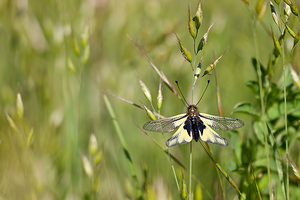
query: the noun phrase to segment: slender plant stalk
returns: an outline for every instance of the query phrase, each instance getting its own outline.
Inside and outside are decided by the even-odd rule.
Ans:
[[[256,57],[256,66],[259,83],[260,100],[261,106],[262,119],[263,125],[264,135],[265,145],[264,143],[265,148],[267,163],[268,182],[269,192],[270,200],[272,197],[272,188],[271,179],[270,164],[269,147],[268,143],[267,134],[266,120],[264,102],[264,97],[262,85],[262,80],[261,76],[262,74],[261,70],[261,66],[259,62],[259,56],[256,33],[256,20],[254,15],[252,18],[252,24],[253,28],[252,30],[255,49]]]
[[[289,162],[288,158],[289,152],[288,138],[287,115],[287,110],[286,93],[286,67],[284,61],[284,48],[282,48],[283,59],[283,68],[284,84],[284,88],[283,86],[284,92],[284,110],[285,114],[284,118],[286,137],[285,144],[286,142],[286,199],[289,200],[289,167]]]
[[[190,150],[189,165],[189,198],[192,199],[193,199],[192,196],[192,142],[190,142]]]
[[[219,116],[222,117],[222,111],[221,98],[219,90],[219,88],[217,76],[217,70],[215,66],[214,71],[216,87],[217,97],[218,108]],[[218,178],[222,192],[223,198],[224,200],[226,199],[226,195],[222,180],[218,169],[216,168],[217,173],[218,177]]]
[[[204,143],[200,141],[200,143],[203,148],[209,157],[214,163],[216,167],[224,176],[229,183],[234,187],[241,197],[241,199],[246,199],[242,194],[237,186],[233,180],[226,172],[226,171],[223,170],[219,163],[217,163],[211,152],[209,145],[206,143],[205,142],[206,146],[206,147],[202,144]]]
[[[131,175],[136,187],[136,196],[139,200],[142,196],[142,192],[137,178],[136,172],[134,167],[133,162],[127,147],[127,144],[123,135],[123,133],[116,118],[115,114],[110,102],[107,97],[108,96],[104,95],[104,101],[107,108],[109,112],[110,117],[112,118],[113,124],[117,133],[119,139],[123,149],[123,151],[127,160],[128,165],[130,170]]]
[[[176,184],[178,191],[180,191],[180,188],[177,176],[176,175],[175,169],[173,164],[171,164],[171,167],[173,174]]]

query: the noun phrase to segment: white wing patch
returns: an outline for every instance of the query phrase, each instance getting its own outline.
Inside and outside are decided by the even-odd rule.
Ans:
[[[225,138],[224,138],[218,134],[211,128],[205,123],[203,124],[207,127],[203,130],[203,132],[202,136],[200,132],[200,137],[202,141],[220,145],[227,146],[228,144],[228,143]]]
[[[193,137],[192,139],[192,133],[190,137],[188,133],[183,127],[184,127],[184,122],[173,135],[172,137],[167,140],[166,144],[168,147],[175,146],[175,145],[187,143],[192,141]]]

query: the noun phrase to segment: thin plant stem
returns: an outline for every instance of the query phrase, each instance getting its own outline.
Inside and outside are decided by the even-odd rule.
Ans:
[[[216,86],[217,98],[218,108],[219,116],[222,117],[222,112],[221,97],[220,95],[218,82],[217,75],[217,71],[215,67],[214,69],[215,80]],[[218,178],[222,192],[223,198],[225,200],[226,198],[226,194],[224,189],[223,182],[220,175],[219,170],[216,168],[217,173],[218,177]]]
[[[171,166],[174,177],[178,191],[180,191],[180,188],[177,176],[176,175],[175,169],[173,164],[171,164]]]
[[[192,142],[190,142],[190,149],[189,164],[189,198],[192,199],[193,199],[192,196]]]
[[[131,156],[128,150],[127,144],[125,140],[124,135],[116,118],[116,116],[111,104],[106,95],[104,95],[104,101],[107,108],[109,112],[109,114],[112,120],[119,139],[122,146],[123,151],[125,155],[129,169],[135,185],[136,187],[136,195],[137,199],[140,199],[142,197],[142,193],[141,188],[138,181],[136,173]]]
[[[256,20],[254,15],[252,18],[252,24],[253,28],[252,30],[255,49],[256,57],[256,66],[259,83],[260,100],[261,108],[262,119],[263,125],[264,135],[265,145],[264,143],[265,148],[267,163],[268,183],[269,188],[269,192],[270,200],[272,197],[272,188],[271,179],[270,164],[269,147],[268,143],[267,134],[266,120],[264,102],[264,96],[263,91],[262,80],[261,76],[262,76],[261,66],[259,62],[259,54],[257,42],[256,31]]]
[[[283,69],[284,87],[283,86],[284,94],[284,120],[286,136],[286,141],[285,139],[286,147],[286,199],[289,200],[289,169],[289,162],[288,158],[289,152],[288,136],[287,117],[287,110],[286,93],[286,67],[284,61],[284,48],[282,48],[283,52],[282,50]]]
[[[224,176],[228,182],[232,185],[242,198],[240,199],[245,199],[237,186],[233,180],[226,172],[226,171],[223,170],[219,163],[217,163],[211,152],[209,145],[206,143],[205,142],[206,146],[206,147],[202,144],[204,143],[200,141],[200,143],[203,148],[209,157],[214,163],[216,167]]]

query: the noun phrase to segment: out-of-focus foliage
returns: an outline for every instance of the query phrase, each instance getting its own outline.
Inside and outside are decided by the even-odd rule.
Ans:
[[[189,6],[186,1],[163,0],[142,1],[134,0],[52,0],[48,1],[34,0],[1,0],[0,5],[0,127],[0,199],[123,199],[135,197],[136,189],[122,145],[104,103],[103,96],[108,90],[130,101],[135,107],[109,96],[118,122],[124,135],[140,187],[145,199],[187,198],[185,193],[189,188],[182,189],[182,185],[189,187],[186,180],[181,179],[183,173],[187,178],[187,172],[182,166],[188,166],[188,145],[183,145],[162,151],[167,137],[157,134],[146,135],[139,129],[149,118],[143,110],[144,103],[150,112],[157,104],[159,115],[170,116],[184,112],[185,108],[177,97],[168,87],[166,80],[160,78],[165,76],[172,85],[178,79],[189,103],[197,101],[208,79],[213,80],[216,72],[223,115],[230,116],[233,110],[250,115],[238,115],[245,123],[245,127],[238,132],[220,133],[229,140],[229,147],[211,146],[214,156],[248,199],[257,199],[257,186],[264,198],[268,197],[267,169],[264,151],[265,140],[260,107],[259,76],[262,81],[266,118],[267,135],[270,148],[270,165],[274,195],[279,199],[284,196],[282,186],[286,185],[286,160],[289,159],[289,181],[290,199],[299,199],[299,131],[299,20],[296,16],[299,6],[293,1],[273,3],[276,13],[268,11],[269,2],[265,1],[260,5],[246,1],[205,1],[199,6],[198,1],[191,1]],[[195,199],[222,199],[222,194],[214,164],[203,150],[200,144],[193,143],[193,190]],[[212,80],[209,88],[199,106],[201,112],[218,115],[217,84]],[[203,78],[198,80],[195,88],[193,101],[190,89],[196,78],[226,50],[224,56]],[[175,32],[191,55],[200,52],[203,58],[195,60],[182,57]],[[160,77],[131,42],[129,37],[139,45],[159,70]],[[288,137],[284,130],[284,81],[286,86]],[[202,39],[212,23],[208,38],[194,47],[190,31]],[[227,199],[232,199],[238,193],[224,180]],[[252,24],[255,17],[257,21],[256,38],[258,46],[254,45]],[[139,77],[148,88],[144,92],[140,88]],[[283,65],[287,66],[285,82],[282,77]],[[280,30],[274,20],[274,14],[279,18]],[[194,62],[195,74],[191,73],[190,62]],[[175,166],[174,170],[179,180],[175,181],[171,164]],[[289,145],[289,155],[285,155],[286,141]],[[261,65],[261,74],[252,68]],[[148,97],[151,93],[152,106],[144,96]],[[186,13],[190,5],[190,16]],[[239,102],[247,102],[234,107]],[[195,23],[191,28],[188,23]]]

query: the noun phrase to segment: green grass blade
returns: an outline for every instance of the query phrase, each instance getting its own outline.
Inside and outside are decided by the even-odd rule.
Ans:
[[[110,117],[112,118],[113,124],[117,133],[119,139],[122,146],[123,151],[127,161],[130,171],[131,175],[136,187],[136,195],[138,199],[140,199],[142,198],[142,194],[141,190],[137,177],[135,169],[133,163],[132,159],[128,150],[127,144],[124,137],[123,133],[116,118],[116,116],[113,109],[111,104],[106,95],[104,95],[104,101],[107,108],[109,112]]]

